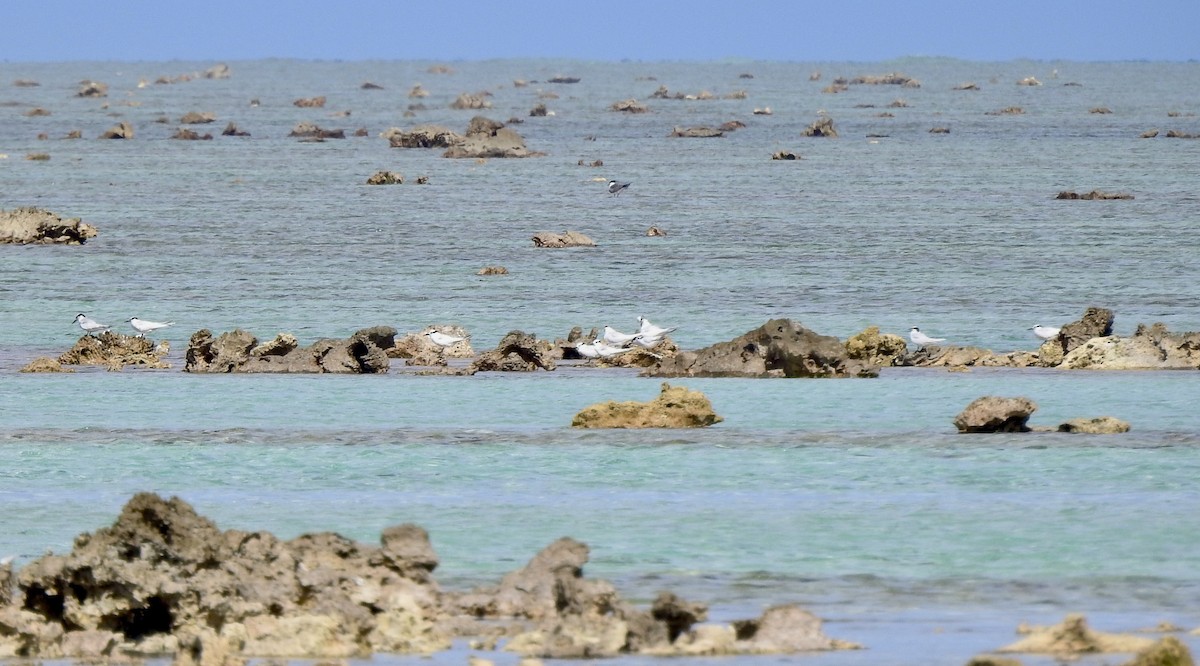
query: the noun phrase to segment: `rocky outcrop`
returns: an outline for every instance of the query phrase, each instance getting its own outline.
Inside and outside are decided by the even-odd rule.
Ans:
[[[1132,194],[1124,193],[1115,193],[1105,192],[1098,190],[1091,190],[1093,191],[1082,193],[1078,193],[1074,191],[1060,191],[1055,198],[1061,200],[1131,200],[1135,198]]]
[[[960,433],[1028,432],[1032,429],[1026,425],[1029,418],[1037,408],[1036,402],[1024,397],[1009,398],[993,396],[985,396],[975,400],[953,419],[954,424]]]
[[[687,428],[706,427],[724,420],[713,411],[711,403],[703,393],[678,386],[672,387],[666,383],[662,383],[660,395],[650,402],[622,402],[610,401],[590,406],[577,413],[570,425],[577,428]]]
[[[426,327],[417,333],[409,333],[396,340],[394,346],[386,351],[389,357],[407,359],[409,365],[445,365],[446,358],[470,358],[476,355],[471,345],[468,331],[461,326],[453,324],[440,324]],[[443,347],[432,342],[428,335],[432,331],[437,331],[450,336],[464,338],[447,347]]]
[[[112,371],[119,371],[128,366],[135,366],[150,369],[167,369],[172,366],[164,360],[169,351],[169,345],[166,341],[156,344],[148,338],[123,335],[112,331],[105,331],[98,335],[83,335],[73,347],[58,358],[58,362],[64,365],[103,366]]]
[[[1175,636],[1165,636],[1137,653],[1132,661],[1127,662],[1122,666],[1194,666],[1195,662],[1187,645]]]
[[[404,180],[403,175],[395,172],[384,170],[380,170],[367,179],[366,184],[371,185],[403,184]]]
[[[306,98],[300,98],[293,101],[293,106],[304,108],[324,108],[326,101],[326,96],[316,96],[318,97]]]
[[[807,127],[803,132],[803,136],[814,137],[826,137],[837,138],[838,134],[831,118],[822,116]]]
[[[210,133],[200,134],[194,130],[182,127],[177,129],[176,133],[170,138],[177,140],[212,140],[214,136]]]
[[[695,138],[712,138],[721,137],[725,134],[722,130],[704,126],[694,127],[681,127],[675,126],[671,133],[670,137]]]
[[[246,137],[250,136],[251,133],[241,130],[235,122],[230,121],[221,132],[222,136],[233,136]]]
[[[1062,432],[1088,434],[1115,434],[1127,432],[1132,428],[1129,423],[1111,416],[1072,419],[1058,426],[1057,431]]]
[[[37,357],[19,370],[23,373],[70,373],[75,371],[68,367],[64,367],[59,360],[48,357]],[[0,590],[1,595],[3,590]]]
[[[891,366],[896,359],[904,355],[907,350],[907,344],[901,336],[893,334],[881,334],[877,326],[871,326],[861,332],[850,337],[845,343],[846,351],[849,357],[875,366]]]
[[[394,148],[447,148],[462,141],[462,137],[448,128],[437,125],[426,124],[417,126],[407,131],[396,128],[392,128],[383,133],[383,137],[388,139],[390,146]]]
[[[107,97],[109,86],[105,83],[89,80],[85,80],[81,82],[76,94],[77,97]]]
[[[0,210],[0,244],[56,244],[81,245],[98,234],[96,227],[82,222],[80,218],[64,219],[52,212],[34,207],[26,207],[8,211]]]
[[[223,531],[180,499],[145,493],[132,497],[112,526],[77,537],[71,554],[42,556],[17,572],[17,591],[22,600],[19,612],[11,608],[0,619],[0,651],[41,659],[123,657],[176,654],[182,663],[213,664],[217,655],[276,657],[343,658],[369,655],[372,651],[426,653],[450,647],[449,637],[435,625],[439,590],[430,575],[439,562],[423,529],[411,524],[385,529],[379,547],[366,546],[332,533],[309,534],[284,542],[265,532]]]
[[[1026,637],[999,650],[1002,653],[1032,653],[1051,654],[1061,658],[1077,658],[1082,655],[1087,654],[1121,652],[1137,652],[1151,647],[1154,643],[1152,639],[1138,636],[1097,632],[1089,628],[1085,617],[1080,614],[1069,614],[1062,623],[1047,627],[1037,627],[1030,629]]]
[[[345,139],[345,131],[341,129],[333,130],[324,129],[313,123],[302,121],[294,127],[288,136],[298,138],[315,140],[334,139]]]
[[[481,117],[472,118],[465,137],[459,142],[451,146],[443,153],[443,157],[452,158],[514,158],[538,156],[543,155],[528,150],[521,135],[497,122]]]
[[[552,371],[557,367],[553,357],[553,347],[550,342],[537,339],[534,334],[517,331],[512,331],[506,335],[494,349],[483,352],[469,365],[470,373],[490,371],[534,371],[539,369]]]
[[[395,328],[387,326],[377,326],[358,331],[345,340],[321,339],[306,347],[300,347],[295,337],[282,332],[272,340],[262,344],[251,334],[239,328],[214,338],[210,330],[204,329],[192,335],[186,355],[185,371],[196,373],[349,373],[368,374],[388,372],[389,360],[386,350],[394,345]]]
[[[591,238],[582,233],[575,231],[568,230],[564,233],[550,232],[540,232],[531,237],[535,247],[544,248],[587,247],[594,247],[596,244]]]
[[[479,94],[461,93],[451,104],[451,108],[456,109],[466,109],[479,110],[489,108],[492,106],[490,101],[486,99],[485,94]]]
[[[123,121],[118,124],[110,128],[101,134],[99,138],[104,139],[130,139],[134,138],[134,128],[128,121]]]
[[[834,336],[822,336],[789,319],[775,319],[730,341],[720,343],[695,351],[684,351],[645,371],[643,375],[658,377],[874,377],[878,375],[878,367],[850,357],[844,344]]]
[[[193,111],[185,114],[181,117],[180,122],[182,124],[205,124],[214,122],[216,118],[215,113],[211,112],[197,112]]]
[[[1124,370],[1141,369],[1200,369],[1200,332],[1170,333],[1161,322],[1151,326],[1139,325],[1132,337],[1109,336],[1092,338],[1067,353],[1058,367],[1069,369]]]
[[[615,102],[609,107],[613,111],[637,114],[642,113],[646,113],[650,110],[646,105],[639,102],[635,99],[631,98],[621,101]]]
[[[624,655],[679,656],[769,654],[856,648],[860,646],[823,636],[818,618],[793,605],[773,606],[756,619],[736,621],[729,625],[701,625],[709,613],[706,605],[687,601],[669,592],[659,592],[648,611],[640,609],[623,600],[609,582],[585,578],[582,572],[590,554],[586,544],[564,537],[537,554],[524,568],[506,575],[498,587],[480,588],[466,594],[448,595],[447,608],[459,616],[495,623],[513,619],[528,621],[532,626],[516,624],[515,634],[504,647],[525,657],[564,659],[606,658]]]

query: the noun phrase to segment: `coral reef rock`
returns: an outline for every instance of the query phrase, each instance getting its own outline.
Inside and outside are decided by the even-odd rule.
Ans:
[[[1009,653],[1013,652],[1051,654],[1061,658],[1068,658],[1090,653],[1129,652],[1137,652],[1151,647],[1155,642],[1151,639],[1138,636],[1097,632],[1089,628],[1085,617],[1080,614],[1069,614],[1062,623],[1048,627],[1033,628],[1026,637],[1014,643],[1002,648],[998,652]]]
[[[534,371],[538,369],[552,371],[557,367],[553,357],[553,345],[547,341],[537,339],[534,334],[511,330],[500,342],[496,348],[483,352],[469,366],[470,373],[488,371]]]
[[[64,365],[103,366],[110,370],[118,371],[127,366],[136,366],[149,369],[167,369],[171,367],[164,359],[169,351],[169,345],[165,342],[156,344],[148,338],[125,335],[111,331],[105,331],[98,335],[83,335],[70,350],[59,356],[58,362]]]
[[[718,343],[700,350],[682,352],[645,371],[643,375],[658,377],[878,377],[878,367],[850,357],[844,344],[837,337],[820,335],[789,319],[775,319],[730,341]]]
[[[98,230],[94,226],[82,222],[80,218],[64,219],[56,214],[46,210],[34,207],[26,207],[7,211],[0,209],[0,244],[56,244],[81,245],[98,234]]]
[[[1011,398],[992,396],[984,396],[973,401],[952,421],[960,433],[1028,432],[1031,430],[1026,424],[1029,418],[1037,408],[1037,404],[1028,398],[1020,397]]]
[[[389,326],[378,326],[358,331],[345,340],[321,339],[306,347],[300,347],[295,337],[282,332],[272,340],[262,344],[251,334],[239,328],[214,338],[210,330],[204,329],[192,334],[186,354],[185,372],[198,373],[349,373],[370,374],[387,372],[390,363],[386,351],[394,345],[395,329]]]
[[[679,386],[673,387],[663,382],[660,395],[650,402],[622,402],[610,401],[590,406],[576,414],[571,425],[578,428],[687,428],[706,427],[724,420],[714,412],[711,402],[703,393]]]

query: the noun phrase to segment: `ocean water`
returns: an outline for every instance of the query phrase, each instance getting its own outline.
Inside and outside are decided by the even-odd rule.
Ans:
[[[110,522],[134,491],[179,495],[224,528],[267,529],[285,537],[325,529],[373,543],[386,525],[414,521],[430,530],[444,588],[492,582],[562,535],[590,544],[588,575],[611,579],[626,598],[646,603],[662,588],[711,605],[714,620],[755,616],[771,604],[797,602],[825,618],[828,635],[865,644],[868,651],[748,660],[807,664],[956,663],[1013,641],[1019,622],[1052,623],[1077,610],[1103,631],[1131,631],[1170,621],[1189,630],[1200,626],[1200,417],[1194,407],[1200,376],[1193,372],[944,371],[888,368],[875,380],[678,380],[707,394],[725,422],[703,431],[573,432],[570,417],[595,401],[652,399],[660,381],[566,363],[553,373],[420,378],[397,368],[385,376],[193,376],[180,372],[186,339],[197,329],[295,333],[304,343],[383,323],[411,332],[439,322],[466,326],[478,351],[516,328],[554,339],[575,326],[633,329],[638,314],[679,329],[674,338],[687,349],[729,339],[780,315],[843,339],[872,324],[898,334],[915,325],[952,342],[1006,351],[1037,348],[1029,326],[1069,323],[1091,305],[1114,309],[1118,334],[1160,320],[1174,330],[1200,330],[1198,140],[1137,137],[1152,127],[1200,134],[1200,65],[1193,63],[978,62],[911,58],[879,63],[486,61],[450,63],[454,74],[430,74],[428,62],[231,62],[232,78],[137,86],[215,63],[0,63],[0,208],[35,205],[97,225],[101,234],[83,247],[0,247],[0,549],[24,563]],[[78,336],[77,311],[120,328],[129,316],[171,321],[172,370],[23,375],[16,371],[33,357],[65,352]],[[390,149],[379,132],[429,121],[462,131],[475,112],[448,108],[457,94],[488,90],[493,107],[481,113],[512,125],[542,157],[522,160],[446,160],[436,151]],[[1125,435],[956,435],[950,419],[976,396],[1027,395],[1040,405],[1031,422],[1050,426],[1072,417],[1113,415],[1133,423]],[[186,111],[213,111],[218,121],[195,129],[216,134],[231,120],[252,136],[199,142],[169,140]],[[820,92],[834,78],[898,72],[921,80],[920,89],[856,85],[838,95]],[[594,237],[595,249],[534,249],[533,233],[569,229]],[[302,120],[370,135],[308,144],[285,135]],[[719,139],[670,139],[671,128],[737,120],[748,125]],[[1133,201],[1055,201],[1064,189],[1130,192]],[[834,119],[839,139],[808,139],[800,132],[823,112]],[[658,86],[685,93],[714,92],[715,100],[652,100]],[[75,98],[80,79],[108,82],[107,99]],[[136,127],[131,142],[94,138],[121,119]],[[648,114],[615,114],[608,105],[632,97],[650,106]],[[404,173],[405,185],[365,186],[380,168]],[[325,109],[297,109],[292,99],[327,95]],[[619,198],[604,193],[608,178],[634,183]],[[477,269],[504,264],[508,276],[476,277]],[[779,149],[804,156],[794,163],[769,159]],[[432,661],[463,663],[465,646]],[[545,84],[555,74],[581,77],[578,84]],[[555,115],[527,117],[539,100]],[[1024,115],[987,115],[1013,105]],[[419,82],[431,96],[407,97]]]

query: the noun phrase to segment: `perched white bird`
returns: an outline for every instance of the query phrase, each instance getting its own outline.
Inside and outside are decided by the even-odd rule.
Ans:
[[[135,317],[126,320],[138,333],[138,337],[142,337],[147,333],[171,326],[175,322],[156,322],[143,320]]]
[[[631,348],[610,346],[604,342],[601,338],[597,338],[591,345],[600,358],[606,358],[618,355],[632,350]]]
[[[1060,328],[1052,327],[1045,327],[1040,325],[1036,325],[1031,328],[1035,336],[1043,340],[1050,340],[1059,337],[1061,330]]]
[[[584,358],[591,359],[601,358],[594,344],[584,343],[580,343],[575,346],[576,351]]]
[[[638,316],[639,326],[639,334],[646,339],[658,337],[660,338],[678,329],[674,327],[665,328],[654,325],[642,316]]]
[[[88,317],[84,313],[79,313],[74,320],[74,323],[78,324],[81,329],[87,334],[91,334],[100,333],[109,330],[110,326],[102,324]]]
[[[653,349],[663,342],[664,335],[648,336],[644,336],[639,333],[632,342],[632,344],[645,349]]]
[[[609,193],[615,196],[620,194],[620,192],[627,188],[632,184],[628,182],[622,183],[615,180],[610,180],[607,188]]]
[[[615,330],[610,326],[605,325],[602,338],[605,342],[614,345],[623,347],[626,346],[640,336],[640,333],[630,334],[625,334]]]
[[[910,331],[910,340],[916,344],[922,346],[944,342],[946,338],[934,338],[922,333],[918,327],[913,327]]]
[[[438,331],[429,331],[426,334],[432,342],[441,347],[448,347],[465,339],[464,337],[455,336],[442,333]]]

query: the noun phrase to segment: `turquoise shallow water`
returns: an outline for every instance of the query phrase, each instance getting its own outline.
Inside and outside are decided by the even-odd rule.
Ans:
[[[1004,350],[1035,348],[1029,326],[1071,322],[1090,304],[1113,308],[1122,334],[1141,322],[1163,321],[1176,330],[1200,330],[1194,176],[1200,141],[1135,138],[1151,126],[1200,133],[1200,67],[1193,63],[982,63],[913,59],[886,63],[612,63],[513,61],[456,64],[453,76],[431,75],[427,63],[232,62],[232,79],[137,88],[137,80],[205,68],[212,63],[87,63],[2,65],[0,79],[36,78],[40,88],[0,88],[0,206],[37,205],[96,224],[102,234],[83,248],[0,248],[0,552],[24,562],[111,521],[133,491],[178,494],[224,528],[267,529],[283,536],[328,529],[371,542],[386,525],[414,521],[429,529],[447,588],[492,581],[562,535],[580,538],[593,548],[587,574],[612,579],[627,597],[648,601],[661,587],[712,604],[715,619],[755,615],[768,604],[797,601],[826,618],[830,635],[868,644],[869,652],[778,659],[809,664],[963,663],[973,654],[1008,643],[1018,622],[1050,623],[1081,610],[1102,630],[1127,631],[1169,620],[1189,629],[1200,626],[1199,418],[1193,405],[1200,381],[1194,372],[1071,373],[982,369],[967,373],[888,368],[876,381],[680,380],[708,395],[725,422],[700,432],[576,432],[566,426],[576,411],[600,400],[652,399],[659,381],[568,365],[552,373],[468,377],[190,376],[179,371],[186,339],[199,328],[294,332],[304,342],[381,323],[411,332],[440,321],[464,324],[481,350],[515,327],[558,338],[575,325],[631,328],[638,314],[680,328],[676,340],[689,349],[731,338],[774,316],[792,316],[818,332],[845,337],[873,324],[897,333],[916,325],[956,342]],[[114,325],[130,316],[172,320],[173,370],[32,377],[15,371],[34,356],[64,352],[78,336],[70,320],[81,310]],[[477,163],[388,148],[378,132],[433,121],[461,130],[474,112],[448,109],[458,92],[492,90],[490,118],[525,118],[517,127],[542,159]],[[1134,424],[1122,436],[956,435],[950,419],[970,401],[985,394],[1026,395],[1040,404],[1032,422],[1049,427],[1072,417],[1114,415]],[[205,109],[248,130],[251,138],[171,142],[179,115]],[[891,71],[921,78],[922,88],[860,87],[833,96],[819,92],[832,78]],[[369,132],[369,137],[307,145],[284,136],[298,120]],[[557,252],[533,249],[533,232],[568,228],[590,234],[598,248]],[[719,140],[668,139],[675,125],[717,124],[737,117],[749,125]],[[649,100],[658,85],[688,92],[747,90],[745,100]],[[429,186],[367,187],[365,178],[382,167],[432,179]],[[1096,189],[1133,192],[1134,201],[1061,202],[1055,192]],[[835,119],[842,138],[810,141],[799,132],[823,110]],[[107,80],[113,88],[105,102],[71,96],[81,78]],[[128,143],[94,140],[120,117],[134,122],[138,137]],[[414,118],[403,118],[408,88],[419,81],[432,93]],[[605,108],[633,96],[653,112],[629,117]],[[511,84],[561,73],[579,75],[579,85]],[[291,99],[328,94],[327,109],[296,109]],[[618,199],[602,193],[610,176],[635,183]],[[554,117],[528,118],[541,90]],[[485,280],[474,272],[501,263],[511,274]],[[768,160],[780,148],[801,152],[800,163]],[[1027,108],[1022,117],[984,115],[1013,104]],[[1025,89],[1014,82],[1032,74],[1047,85]],[[669,230],[666,238],[645,238],[651,223]],[[48,163],[21,159],[28,152],[50,152]],[[84,141],[59,140],[70,129],[84,129]],[[464,647],[436,660],[462,664]],[[951,90],[972,79],[982,91]],[[25,117],[37,105],[53,115]]]

